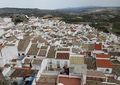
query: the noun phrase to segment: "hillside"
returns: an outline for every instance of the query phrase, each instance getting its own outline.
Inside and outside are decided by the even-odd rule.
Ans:
[[[65,14],[76,14],[91,13],[96,13],[105,12],[120,13],[120,7],[79,7],[77,8],[67,8],[63,9],[49,10],[43,10],[35,8],[34,9],[26,8],[0,8],[0,15],[5,14],[25,14],[38,16],[39,15],[47,14],[51,14],[55,15],[60,13]]]
[[[88,23],[93,27],[94,27],[99,30],[102,31],[108,32],[112,32],[118,34],[120,34],[120,7],[80,7],[76,8],[68,8],[64,9],[48,10],[35,9],[23,8],[0,8],[0,15],[1,17],[8,16],[13,16],[13,14],[25,14],[29,16],[33,16],[42,17],[46,15],[52,15],[53,17],[57,17],[55,16],[62,18],[62,20],[68,23],[82,23],[80,22]],[[109,29],[112,28],[112,30]]]

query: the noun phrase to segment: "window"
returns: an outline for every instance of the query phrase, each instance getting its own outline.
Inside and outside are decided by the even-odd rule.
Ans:
[[[49,64],[52,64],[52,60],[50,60]]]
[[[36,56],[33,57],[36,58]]]
[[[106,72],[109,72],[109,69],[106,69]]]
[[[24,53],[21,54],[24,56]]]
[[[30,64],[30,68],[32,68],[32,63],[30,62],[29,66]]]
[[[49,65],[49,70],[52,70],[52,60],[50,60]]]
[[[20,56],[20,53],[18,53],[18,56]]]

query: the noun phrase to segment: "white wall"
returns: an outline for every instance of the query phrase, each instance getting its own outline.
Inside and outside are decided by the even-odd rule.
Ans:
[[[3,67],[5,65],[5,61],[3,57],[2,58],[0,53],[0,67]]]
[[[2,29],[0,29],[0,37],[6,32]]]
[[[4,66],[5,64],[10,62],[10,60],[15,59],[16,59],[18,54],[17,49],[17,47],[15,46],[4,46],[6,47],[2,48],[1,53],[2,51],[2,55],[0,55],[0,58],[2,58],[2,60],[0,60],[2,63],[0,63],[0,66]]]
[[[43,59],[42,64],[41,62],[41,66],[38,72],[36,77],[33,81],[32,85],[36,85],[36,81],[40,78],[42,72],[46,69],[48,61],[48,59]]]
[[[46,66],[47,68],[48,59],[43,59],[42,64],[41,62],[41,66],[38,73],[36,77],[38,78],[35,80],[39,79],[40,75],[44,70],[45,72]]]
[[[69,60],[59,59],[49,59],[48,62],[52,61],[53,66],[56,65],[57,67],[57,63],[58,61],[60,63],[60,67],[63,68],[66,62],[69,68]]]
[[[112,68],[103,68],[97,67],[97,71],[100,71],[104,73],[112,73]],[[108,69],[109,69],[109,71],[105,71]]]
[[[109,60],[111,59],[109,58],[95,58],[98,59]]]

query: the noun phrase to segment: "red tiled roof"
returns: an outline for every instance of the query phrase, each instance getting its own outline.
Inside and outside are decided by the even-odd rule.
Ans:
[[[32,70],[28,68],[15,68],[15,70],[11,75],[10,77],[20,77],[31,76],[34,72],[36,70]]]
[[[101,59],[97,59],[96,61],[96,65],[97,67],[108,68],[112,68],[112,62],[108,60]]]
[[[36,85],[56,85],[57,81],[57,76],[55,75],[43,75],[45,74],[41,75],[37,82],[36,81]]]
[[[57,53],[56,58],[57,59],[69,59],[69,53]]]
[[[87,73],[87,77],[91,77],[95,78],[93,77],[98,78],[106,78],[104,74],[105,73],[103,73],[99,71],[88,70]]]
[[[77,77],[71,76],[59,76],[58,79],[58,83],[61,83],[65,85],[81,85],[81,79]]]
[[[96,58],[109,58],[112,57],[108,54],[98,54],[97,53]]]
[[[102,50],[102,44],[100,43],[101,44],[96,44],[95,42],[94,47],[94,49],[97,50]]]

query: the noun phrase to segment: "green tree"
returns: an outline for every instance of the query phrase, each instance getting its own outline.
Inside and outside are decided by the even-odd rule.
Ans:
[[[13,21],[15,25],[21,22],[27,22],[28,20],[28,18],[24,15],[16,15],[12,16],[12,21]]]

